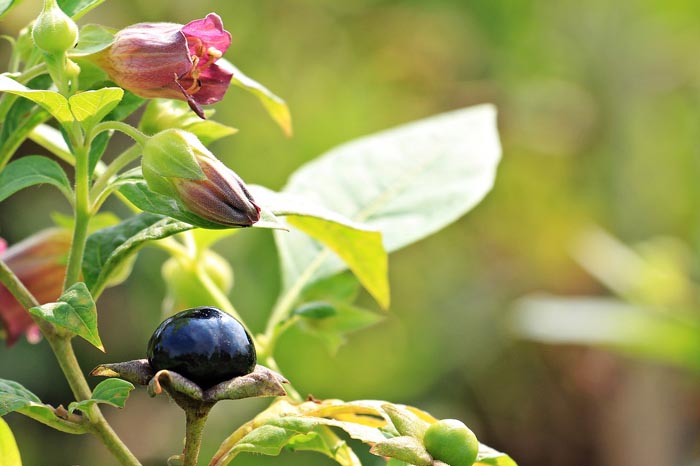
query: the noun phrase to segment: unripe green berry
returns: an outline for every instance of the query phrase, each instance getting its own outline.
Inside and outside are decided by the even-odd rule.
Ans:
[[[479,449],[479,443],[475,435],[465,424],[458,420],[452,419],[444,419],[431,424],[426,431],[423,440],[423,444],[430,455],[435,459],[444,462],[451,466],[471,466],[476,460]]]
[[[72,19],[64,13],[54,0],[45,0],[43,9],[41,13],[34,23],[32,31],[32,37],[35,45],[44,52],[51,54],[60,54],[74,47],[77,42],[79,34],[78,27]]]

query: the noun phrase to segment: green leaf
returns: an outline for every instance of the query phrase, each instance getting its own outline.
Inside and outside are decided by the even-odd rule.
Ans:
[[[69,403],[68,412],[72,413],[77,409],[87,413],[89,406],[99,403],[108,404],[118,408],[124,408],[129,392],[135,388],[133,384],[125,380],[115,378],[111,378],[101,382],[94,388],[91,399]]]
[[[141,210],[152,213],[167,216],[181,221],[197,227],[211,229],[221,229],[230,227],[208,221],[187,210],[183,207],[174,199],[154,192],[150,190],[144,181],[139,181],[122,186],[119,191],[133,204]],[[275,216],[265,209],[261,209],[261,220],[252,225],[253,228],[269,228],[286,230],[285,226],[277,221]]]
[[[15,0],[0,0],[0,18],[2,18],[5,14],[9,12],[11,8],[18,4],[19,2]],[[1,463],[0,463],[1,466],[3,464]]]
[[[436,116],[356,140],[340,146],[302,167],[293,174],[283,192],[304,197],[329,210],[381,232],[385,249],[391,252],[421,239],[449,225],[475,206],[492,187],[500,154],[495,111],[489,104]],[[347,267],[336,257],[323,258],[324,248],[316,241],[298,232],[293,231],[288,234],[275,233],[275,238],[279,248],[285,289],[289,289],[310,274],[312,281],[333,275]]]
[[[58,301],[31,308],[30,313],[68,331],[73,334],[80,336],[97,348],[104,352],[104,348],[100,339],[97,328],[97,318],[96,305],[85,283],[79,282],[69,288],[59,297]]]
[[[73,121],[73,116],[70,110],[67,99],[58,92],[47,90],[36,90],[28,88],[5,75],[0,75],[0,92],[5,92],[26,98],[39,105],[46,110],[62,124],[67,125]]]
[[[292,136],[292,124],[290,112],[286,102],[274,94],[264,86],[252,79],[248,77],[232,64],[224,59],[220,59],[233,69],[233,75],[231,83],[253,94],[258,98],[274,121],[281,127],[286,136]]]
[[[60,418],[56,414],[53,408],[47,405],[43,404],[39,398],[20,384],[10,380],[0,379],[0,417],[10,412],[18,412],[48,426],[63,432],[77,434],[88,432],[88,426]]]
[[[22,466],[20,454],[14,437],[10,428],[4,420],[0,419],[0,466]]]
[[[388,277],[388,259],[387,254],[383,246],[381,233],[370,230],[361,230],[357,228],[349,228],[345,225],[316,217],[306,216],[288,216],[287,221],[292,225],[323,244],[337,254],[353,272],[360,282],[384,309],[389,308],[390,296]],[[284,253],[290,253],[287,249]]]
[[[50,118],[50,114],[30,100],[24,99],[18,99],[13,96],[14,100],[2,123],[2,130],[0,133],[0,171],[4,167],[17,149],[32,131],[36,127]],[[52,82],[50,76],[46,75],[42,75],[33,79],[28,83],[28,87],[39,89],[45,89],[50,86]]]
[[[374,325],[383,320],[385,316],[381,314],[344,303],[325,303],[326,307],[322,306],[318,303],[312,303],[313,307],[308,304],[297,309],[294,313],[304,318],[300,323],[301,328],[308,333],[313,335],[322,340],[332,355],[340,348],[346,341],[346,335]],[[335,311],[329,313],[329,308]]]
[[[112,135],[108,132],[102,132],[95,137],[92,141],[89,152],[88,156],[89,162],[89,172],[91,176],[105,151]]]
[[[299,435],[292,437],[287,444],[287,448],[293,451],[311,451],[323,454],[332,459],[342,466],[362,466],[358,457],[345,441],[341,440],[336,433],[331,430],[328,426],[321,426],[305,435]]]
[[[475,466],[481,465],[500,466],[517,466],[517,464],[511,457],[488,446],[480,443],[479,450],[475,464]]]
[[[82,125],[85,130],[88,131],[118,105],[124,95],[124,91],[120,88],[112,87],[97,90],[81,92],[70,97],[69,102],[70,108],[74,116]]]
[[[331,276],[312,283],[305,287],[301,294],[300,299],[301,302],[326,301],[352,303],[356,298],[360,290],[359,282],[351,273],[347,272]]]
[[[292,313],[306,319],[325,319],[337,315],[338,312],[334,306],[326,302],[309,302],[297,308]]]
[[[110,46],[114,41],[114,34],[112,30],[103,26],[95,24],[88,24],[80,28],[79,41],[76,47],[68,52],[71,58],[78,58],[96,53]]]
[[[394,458],[416,466],[428,466],[432,465],[432,457],[428,453],[420,440],[410,436],[398,436],[377,443],[372,446],[370,452],[378,456]]]
[[[143,213],[130,218],[117,225],[97,231],[88,237],[83,263],[83,276],[88,287],[95,293],[101,291],[113,274],[118,271],[128,258],[150,241],[158,240],[189,229],[194,228],[191,225],[158,215]]]
[[[68,15],[72,17],[76,20],[78,19],[105,1],[106,0],[58,0],[58,3],[62,10]]]
[[[35,395],[17,382],[0,378],[0,417],[26,406],[35,405],[41,405],[41,400]]]
[[[39,184],[49,184],[58,188],[68,200],[72,198],[72,192],[70,183],[65,173],[58,163],[53,160],[43,156],[35,156],[22,157],[8,164],[0,174],[0,201],[1,201],[22,189]]]
[[[388,308],[390,299],[388,276],[388,257],[383,245],[381,234],[376,230],[350,220],[321,206],[315,205],[302,197],[273,192],[260,186],[250,186],[251,192],[258,203],[278,215],[286,215],[288,223],[321,243],[336,254],[350,269],[362,284],[383,308]],[[324,247],[320,244],[311,242],[316,246],[313,250],[302,251],[308,256],[302,257],[297,251],[286,249],[285,241],[278,241],[281,260],[290,269],[295,268],[293,275],[300,275],[304,271],[297,268],[297,264],[303,267],[308,265],[308,260],[318,256]]]

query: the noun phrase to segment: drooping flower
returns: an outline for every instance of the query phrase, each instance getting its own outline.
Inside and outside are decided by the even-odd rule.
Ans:
[[[192,21],[185,25],[170,23],[140,23],[124,28],[116,34],[114,42],[106,49],[97,53],[93,58],[118,85],[140,96],[148,98],[171,98],[187,101],[191,108],[203,119],[204,115],[201,105],[207,105],[220,101],[229,87],[233,72],[225,61],[217,62],[231,45],[231,34],[224,29],[221,18],[216,13],[210,13],[205,18]]]
[[[175,199],[191,212],[208,221],[230,227],[245,227],[253,225],[260,219],[260,210],[242,179],[232,170],[215,157],[199,140],[194,134],[178,129],[168,129],[149,138],[143,147],[142,168],[143,175],[149,187],[153,191]]]
[[[71,239],[68,230],[52,228],[40,232],[6,249],[4,241],[0,241],[0,257],[41,304],[54,301],[61,295],[65,271],[65,262]],[[27,311],[4,286],[0,285],[0,316],[6,335],[7,345],[11,346],[24,333],[30,342],[35,343],[39,341],[41,335],[39,330]]]

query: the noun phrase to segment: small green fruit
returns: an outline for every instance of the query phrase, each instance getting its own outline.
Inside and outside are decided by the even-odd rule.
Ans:
[[[443,419],[429,426],[424,435],[423,442],[426,449],[434,459],[444,462],[451,466],[470,466],[475,462],[479,448],[479,443],[475,435],[465,424],[458,420],[452,419]]]

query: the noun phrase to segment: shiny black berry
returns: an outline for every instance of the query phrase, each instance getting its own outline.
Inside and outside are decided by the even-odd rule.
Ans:
[[[252,372],[256,364],[256,351],[250,336],[240,322],[228,314],[212,307],[199,307],[180,312],[162,322],[155,331],[149,341],[147,353],[149,363],[154,370],[169,370],[179,373],[197,384],[204,390],[223,381]]]

